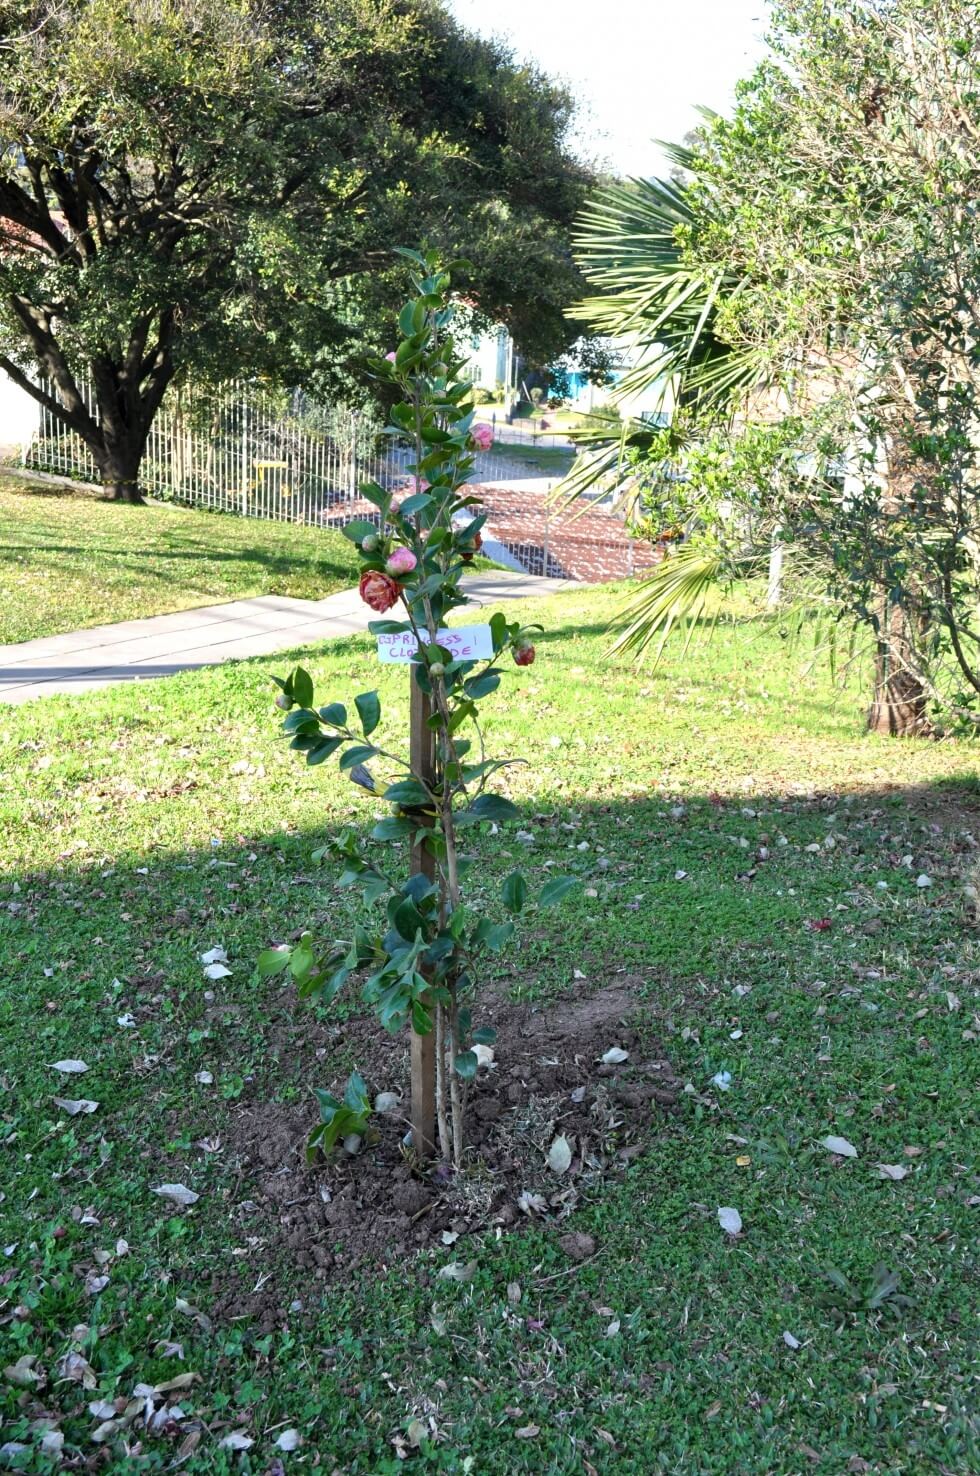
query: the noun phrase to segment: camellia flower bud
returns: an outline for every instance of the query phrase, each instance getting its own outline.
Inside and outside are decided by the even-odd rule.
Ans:
[[[514,661],[519,666],[529,666],[534,662],[536,654],[534,645],[527,637],[522,637],[515,642],[513,648]]]
[[[395,605],[401,593],[401,586],[386,573],[375,570],[366,570],[361,576],[359,583],[359,592],[362,600],[378,613],[384,613]]]
[[[469,542],[469,546],[465,546],[460,549],[460,556],[465,563],[471,562],[475,554],[482,548],[483,544],[482,535],[478,530]]]
[[[393,576],[403,576],[412,572],[417,566],[417,559],[414,553],[407,547],[401,546],[393,550],[385,565],[387,572]]]
[[[431,676],[436,677],[442,677],[445,673],[445,664],[439,660],[430,664],[428,669]]]
[[[291,710],[294,704],[291,698],[284,692],[280,692],[275,699],[275,706],[282,711],[287,711]]]
[[[364,553],[370,554],[376,551],[380,547],[381,540],[378,534],[374,533],[369,533],[362,539],[360,547]]]

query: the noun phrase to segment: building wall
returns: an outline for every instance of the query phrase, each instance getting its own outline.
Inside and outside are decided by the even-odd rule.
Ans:
[[[39,426],[39,405],[0,371],[0,455],[9,460],[12,456],[19,456],[28,445]]]

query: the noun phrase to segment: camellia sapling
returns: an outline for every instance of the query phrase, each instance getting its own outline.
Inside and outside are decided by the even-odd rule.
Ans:
[[[489,786],[514,761],[486,756],[479,704],[498,688],[507,655],[521,668],[535,660],[533,630],[496,613],[489,620],[491,656],[481,661],[459,659],[437,638],[450,612],[469,603],[459,580],[480,544],[484,517],[465,486],[477,453],[493,441],[490,426],[475,424],[471,390],[451,337],[450,275],[434,253],[402,252],[412,265],[414,293],[399,315],[398,349],[368,361],[371,373],[395,392],[388,431],[413,443],[412,486],[397,506],[392,494],[373,482],[360,488],[377,512],[377,521],[354,521],[343,530],[360,551],[360,595],[375,612],[398,616],[370,622],[372,634],[409,636],[417,647],[409,672],[423,699],[431,751],[425,764],[386,750],[375,739],[382,715],[375,691],[355,696],[353,715],[339,701],[317,706],[312,679],[302,667],[277,682],[285,735],[312,766],[337,755],[341,770],[366,793],[390,803],[391,809],[363,841],[353,829],[345,829],[316,855],[332,854],[342,862],[341,884],[356,886],[384,920],[356,927],[353,938],[321,959],[308,932],[295,946],[269,949],[257,960],[260,976],[290,970],[302,995],[333,999],[354,973],[365,976],[363,995],[387,1030],[435,1034],[434,1113],[442,1156],[457,1167],[462,1163],[465,1096],[479,1064],[474,1046],[491,1042],[493,1030],[474,1030],[466,1001],[474,989],[481,958],[504,948],[514,932],[513,922],[483,915],[464,898],[461,882],[467,864],[459,845],[464,832],[516,819],[516,806]],[[410,845],[421,862],[408,878],[393,876],[378,854],[384,841]],[[518,915],[532,896],[525,876],[513,871],[502,884],[503,912]],[[554,906],[576,884],[573,878],[557,877],[537,891],[536,906]],[[336,1136],[321,1124],[316,1134],[320,1144]]]

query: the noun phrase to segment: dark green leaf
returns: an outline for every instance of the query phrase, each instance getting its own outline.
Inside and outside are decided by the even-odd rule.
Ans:
[[[314,687],[312,679],[306,670],[301,667],[297,667],[292,674],[291,681],[291,693],[293,700],[303,708],[312,708],[314,694]]]
[[[380,721],[381,713],[380,703],[376,690],[367,693],[358,695],[355,699],[355,704],[360,718],[364,736],[368,737],[377,727]]]
[[[517,818],[519,814],[517,807],[509,800],[502,796],[491,794],[484,794],[477,797],[469,807],[469,813],[476,818],[483,820],[504,821]]]
[[[347,727],[347,709],[342,703],[334,702],[319,709],[319,717],[326,724],[340,728]]]
[[[370,745],[360,744],[352,744],[345,752],[340,761],[339,766],[342,772],[352,768],[377,754],[377,749]]]
[[[334,753],[344,740],[338,736],[323,739],[307,752],[307,765],[315,765],[321,763]]]
[[[453,1065],[458,1075],[467,1080],[475,1078],[478,1067],[478,1057],[471,1049],[456,1055]]]
[[[523,876],[517,872],[513,872],[505,879],[502,889],[502,899],[506,908],[513,913],[519,913],[526,903],[528,891],[527,884]]]

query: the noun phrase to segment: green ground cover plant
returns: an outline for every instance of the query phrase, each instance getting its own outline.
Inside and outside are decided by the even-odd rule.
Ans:
[[[318,917],[342,935],[356,905],[309,856],[344,825],[367,831],[384,812],[335,771],[299,767],[269,720],[269,661],[249,662],[0,712],[0,1347],[0,1444],[11,1467],[40,1473],[90,1461],[105,1471],[265,1472],[310,1469],[377,1476],[396,1471],[714,1476],[964,1473],[977,1469],[975,1074],[978,931],[968,894],[980,830],[975,751],[968,743],[891,742],[862,732],[861,685],[837,691],[822,671],[803,676],[772,629],[747,622],[683,657],[673,640],[654,674],[604,658],[610,591],[580,590],[508,608],[508,618],[544,626],[535,666],[502,692],[490,732],[495,749],[537,756],[506,779],[520,818],[470,842],[477,893],[490,909],[518,863],[581,878],[559,917],[517,919],[519,949],[498,959],[494,987],[530,1006],[627,990],[637,1027],[663,1050],[687,1088],[672,1114],[651,1106],[644,1146],[564,1220],[537,1214],[401,1262],[317,1280],[283,1240],[260,1232],[235,1133],[269,1103],[313,1102],[304,1047],[312,1012],[281,979],[254,980],[254,958]],[[291,654],[324,690],[379,688],[384,746],[405,744],[404,671],[378,667],[366,636]],[[319,1085],[342,1098],[360,1006],[353,995],[323,1019]],[[266,1297],[262,1318],[228,1311],[227,1287]],[[200,957],[218,947],[227,959],[209,979]],[[121,1423],[139,1388],[140,1417]]]

